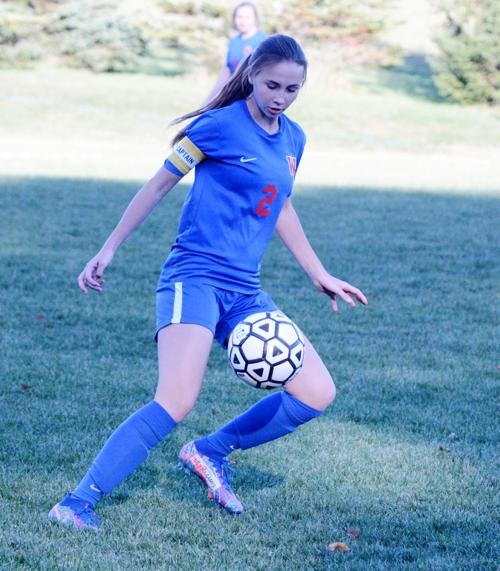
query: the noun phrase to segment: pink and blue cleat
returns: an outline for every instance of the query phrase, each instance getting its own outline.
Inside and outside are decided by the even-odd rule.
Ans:
[[[73,497],[68,493],[64,498],[51,509],[48,516],[51,521],[58,522],[66,526],[81,530],[86,529],[90,529],[97,531],[102,522],[102,518],[96,514],[92,506],[88,503]]]
[[[193,474],[200,478],[207,488],[209,499],[216,502],[227,511],[234,515],[242,514],[244,510],[243,506],[229,484],[227,470],[227,459],[219,460],[201,454],[197,449],[193,440],[184,445],[179,454],[180,464]]]

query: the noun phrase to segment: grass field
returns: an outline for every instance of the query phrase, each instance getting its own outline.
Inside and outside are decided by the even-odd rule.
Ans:
[[[186,186],[175,190],[121,250],[109,272],[106,293],[84,297],[77,291],[75,279],[82,266],[102,242],[137,188],[137,181],[157,158],[137,159],[135,176],[126,150],[135,142],[139,151],[152,148],[162,138],[161,97],[139,88],[138,77],[125,79],[56,73],[36,91],[36,74],[0,72],[7,89],[0,99],[1,139],[32,141],[5,161],[0,183],[1,330],[0,441],[0,569],[47,569],[372,570],[492,570],[498,568],[498,229],[500,188],[465,185],[454,193],[437,185],[419,188],[299,183],[294,201],[313,244],[328,267],[365,290],[371,305],[333,315],[281,245],[273,241],[263,265],[263,285],[308,334],[336,378],[339,398],[324,416],[289,437],[236,455],[234,487],[248,510],[242,518],[230,518],[209,503],[199,483],[176,468],[177,451],[186,440],[209,431],[263,396],[234,378],[221,349],[214,348],[200,400],[192,414],[151,456],[147,463],[98,507],[106,522],[99,534],[78,533],[50,524],[45,516],[53,503],[78,481],[106,437],[126,416],[151,398],[155,386],[154,285],[175,230]],[[409,98],[360,84],[352,97],[351,110],[382,109],[384,98],[408,129],[426,112],[431,126],[413,139],[411,154],[432,151],[492,152],[496,118],[488,109],[468,109]],[[315,110],[322,99],[315,93],[314,106],[297,109],[307,131],[311,120],[314,146],[322,153],[321,138],[329,130]],[[103,156],[80,156],[89,170],[66,163],[65,142],[72,157],[75,141],[90,143],[94,135]],[[451,121],[435,147],[436,121],[444,117]],[[327,549],[331,542],[345,542],[351,550],[335,554]],[[345,131],[349,149],[371,151]],[[388,121],[385,128],[389,139],[401,127]],[[105,179],[102,174],[114,147],[116,154]],[[165,117],[181,110],[167,100]],[[159,78],[144,78],[145,87],[159,86]],[[483,139],[470,125],[485,124]],[[382,141],[385,114],[376,125]],[[58,164],[49,142],[57,142]],[[43,102],[52,101],[50,111],[43,112]]]

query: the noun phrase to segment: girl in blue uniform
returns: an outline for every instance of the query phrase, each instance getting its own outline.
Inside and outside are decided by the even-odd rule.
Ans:
[[[155,398],[126,419],[109,438],[79,485],[50,510],[49,518],[77,528],[97,528],[102,520],[94,511],[96,503],[118,485],[145,460],[151,450],[193,409],[199,393],[214,338],[224,346],[235,324],[253,313],[278,309],[270,296],[260,289],[259,274],[261,258],[275,230],[319,291],[330,296],[333,311],[338,311],[337,298],[354,307],[355,299],[366,305],[367,301],[361,290],[329,274],[318,259],[303,230],[291,199],[292,186],[306,141],[302,129],[283,113],[295,100],[306,77],[307,63],[299,44],[289,36],[275,35],[262,42],[210,105],[180,118],[193,120],[174,138],[173,151],[158,172],[140,189],[99,252],[87,264],[77,280],[83,292],[103,290],[103,274],[119,247],[188,171],[195,167],[195,180],[183,207],[177,238],[163,268],[157,287],[157,337],[159,376]],[[211,498],[231,514],[243,513],[243,505],[230,486],[226,471],[227,457],[233,450],[250,448],[286,435],[322,413],[336,396],[332,378],[307,338],[303,365],[299,374],[281,391],[274,392],[208,436],[186,443],[180,451],[180,463],[203,481]]]
[[[239,64],[266,38],[266,34],[259,29],[260,21],[259,14],[256,5],[251,2],[241,2],[234,8],[232,16],[232,25],[237,34],[230,39],[228,46],[225,63],[217,79],[216,83],[205,101],[208,102],[218,93],[236,71]]]

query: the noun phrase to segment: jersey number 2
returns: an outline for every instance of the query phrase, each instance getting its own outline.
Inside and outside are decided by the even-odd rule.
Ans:
[[[256,211],[257,216],[267,217],[270,213],[269,205],[273,203],[277,195],[277,190],[274,185],[270,184],[265,187],[262,192],[266,195],[259,202]]]

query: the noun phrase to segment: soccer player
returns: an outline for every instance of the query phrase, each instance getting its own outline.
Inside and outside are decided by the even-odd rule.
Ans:
[[[254,3],[250,2],[242,2],[234,8],[232,16],[232,24],[237,34],[230,39],[227,51],[225,64],[220,72],[216,82],[209,94],[206,100],[206,104],[218,93],[236,71],[239,64],[266,38],[266,34],[259,29],[260,21],[258,10]]]
[[[233,328],[247,315],[278,309],[269,295],[260,289],[259,274],[261,259],[275,229],[318,290],[330,297],[333,310],[338,311],[338,297],[350,306],[368,301],[360,290],[327,272],[307,239],[291,200],[294,177],[303,153],[305,138],[301,127],[283,113],[296,100],[306,76],[307,64],[303,51],[294,38],[276,34],[263,41],[208,107],[185,115],[178,120],[193,119],[173,140],[173,151],[155,175],[138,192],[98,253],[88,262],[77,280],[83,293],[103,290],[105,271],[119,247],[188,171],[195,167],[195,180],[184,202],[177,238],[165,263],[157,287],[157,340],[159,376],[155,398],[126,419],[112,434],[77,487],[51,509],[49,518],[73,527],[97,529],[102,519],[94,512],[96,502],[109,493],[146,459],[150,450],[166,437],[196,404],[214,337],[224,347]],[[227,477],[227,457],[233,450],[251,448],[286,435],[321,414],[336,396],[333,380],[310,342],[306,339],[303,368],[285,389],[272,393],[213,433],[185,444],[180,451],[180,463],[205,483],[209,497],[231,514],[242,514],[243,508]]]

